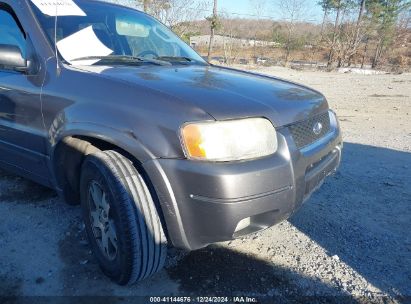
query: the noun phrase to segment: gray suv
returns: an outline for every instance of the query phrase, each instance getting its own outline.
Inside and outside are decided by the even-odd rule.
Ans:
[[[166,27],[143,12],[120,6],[97,1],[0,0],[0,167],[54,189],[69,204],[81,204],[87,233],[95,256],[105,274],[119,284],[130,284],[151,276],[163,267],[168,245],[189,250],[203,248],[211,243],[231,240],[269,227],[291,216],[330,173],[335,171],[340,162],[342,143],[337,117],[321,93],[301,85],[277,78],[211,65],[205,61]]]

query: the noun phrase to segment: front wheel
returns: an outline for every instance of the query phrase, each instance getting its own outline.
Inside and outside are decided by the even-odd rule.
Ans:
[[[82,209],[87,233],[93,251],[103,272],[114,281],[121,285],[133,284],[150,276],[162,269],[165,261],[167,246],[166,238],[152,197],[145,182],[130,160],[115,151],[105,151],[91,154],[85,160],[82,166],[81,180],[80,184]]]

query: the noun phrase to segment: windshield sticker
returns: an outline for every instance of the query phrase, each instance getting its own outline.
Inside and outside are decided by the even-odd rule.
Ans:
[[[94,32],[92,26],[90,26],[65,38],[61,40],[57,43],[57,47],[60,53],[65,60],[71,64],[76,65],[91,65],[99,61],[98,59],[86,59],[86,57],[103,56],[110,55],[113,51],[105,46],[99,39]]]
[[[40,10],[44,14],[50,16],[86,16],[85,12],[79,7],[71,0],[31,0]]]

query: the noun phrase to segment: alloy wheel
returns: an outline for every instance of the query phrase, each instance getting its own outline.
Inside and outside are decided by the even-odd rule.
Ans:
[[[90,218],[93,234],[101,251],[108,260],[113,261],[117,257],[118,249],[118,241],[115,224],[110,213],[110,206],[107,194],[103,189],[96,181],[91,181],[89,188],[89,198]]]

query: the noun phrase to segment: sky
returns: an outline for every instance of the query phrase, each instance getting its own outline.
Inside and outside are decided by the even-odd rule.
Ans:
[[[261,1],[266,3],[266,8],[260,18],[275,20],[283,20],[288,17],[283,16],[279,8],[279,4],[281,0],[218,0],[218,7],[219,13],[223,13],[231,17],[246,18],[257,18],[255,8],[253,2]],[[318,4],[319,0],[295,0],[305,2],[306,6],[303,15],[302,20],[311,22],[322,23],[323,13],[321,8]],[[213,0],[192,0],[193,4],[191,9],[197,8],[196,3],[208,3],[208,8],[202,11],[201,12],[200,17],[209,17],[212,13],[212,6]],[[109,2],[130,3],[135,3],[134,0],[104,0]],[[196,13],[194,19],[199,17]]]
[[[255,15],[255,11],[252,4],[251,4],[253,0],[219,0],[218,5],[220,10],[227,13],[231,13],[234,18],[236,16],[246,18],[252,18],[248,15]],[[322,19],[322,12],[321,7],[317,5],[318,0],[306,0],[306,9],[304,15],[304,19],[309,21],[316,22],[320,22]],[[278,20],[283,18],[280,13],[278,7],[279,1],[273,0],[266,0],[267,8],[264,14],[268,17]],[[205,11],[205,15],[211,14],[211,4],[210,6],[210,13],[206,12]]]

